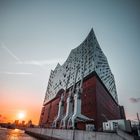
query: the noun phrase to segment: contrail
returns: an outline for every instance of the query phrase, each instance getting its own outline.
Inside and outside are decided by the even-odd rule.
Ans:
[[[2,74],[15,75],[32,75],[32,73],[24,72],[3,72]]]
[[[1,47],[12,57],[17,61],[16,64],[23,64],[32,65],[41,66],[42,67],[46,65],[57,64],[59,62],[64,62],[64,60],[63,59],[59,59],[45,60],[39,60],[41,61],[37,60],[25,61],[21,61],[7,46],[1,41],[0,40]]]
[[[9,50],[7,46],[6,48],[6,46],[2,41],[1,43],[1,47],[8,52],[8,54],[14,58],[17,62],[21,63],[21,61],[10,49]]]
[[[24,61],[21,63],[18,62],[17,64],[21,64],[34,65],[41,66],[48,65],[57,64],[59,62],[63,62],[63,60],[61,59],[53,59],[51,60],[39,60],[41,61],[37,60],[25,61]]]

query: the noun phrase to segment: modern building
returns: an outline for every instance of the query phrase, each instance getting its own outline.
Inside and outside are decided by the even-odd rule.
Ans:
[[[121,119],[126,118],[122,107],[119,106],[115,82],[114,77],[111,71],[106,57],[101,49],[99,44],[92,28],[90,32],[84,41],[77,47],[71,51],[67,59],[63,65],[58,64],[54,70],[51,70],[50,76],[42,109],[39,125],[43,127],[50,127],[66,129],[86,129],[86,125],[93,125],[96,130],[102,130],[102,122],[108,120]]]

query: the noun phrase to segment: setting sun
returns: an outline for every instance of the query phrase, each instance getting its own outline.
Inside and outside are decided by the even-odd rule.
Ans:
[[[19,112],[18,115],[19,120],[20,119],[24,119],[25,117],[25,112]]]

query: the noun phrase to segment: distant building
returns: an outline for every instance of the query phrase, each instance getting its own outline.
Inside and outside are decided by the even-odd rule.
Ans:
[[[27,127],[32,127],[33,126],[32,121],[33,120],[29,120],[27,124]]]
[[[126,119],[124,108],[123,106],[120,106],[120,114],[122,119]]]
[[[23,127],[25,125],[25,121],[22,121],[21,124]]]
[[[55,69],[51,71],[43,106],[41,112],[39,125],[43,127],[50,127],[66,129],[85,129],[87,124],[93,124],[96,130],[102,130],[102,122],[112,119],[119,119],[124,118],[125,115],[118,103],[118,99],[117,95],[115,82],[114,77],[111,71],[106,57],[100,47],[94,33],[93,29],[92,29],[86,39],[76,48],[71,51],[69,56],[63,65],[61,65],[58,63]]]
[[[19,124],[19,120],[15,120],[14,125],[18,126]]]

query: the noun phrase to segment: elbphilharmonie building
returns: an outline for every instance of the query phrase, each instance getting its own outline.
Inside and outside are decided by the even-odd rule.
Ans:
[[[121,113],[123,108],[119,106],[114,76],[111,71],[106,57],[99,45],[93,30],[92,28],[90,32],[86,38],[79,46],[74,49],[72,49],[66,61],[61,65],[58,63],[55,69],[51,71],[46,92],[39,123],[43,127],[49,127],[67,129],[85,129],[87,124],[93,124],[97,130],[102,129],[102,122],[111,119],[120,119],[125,117],[125,115]]]

